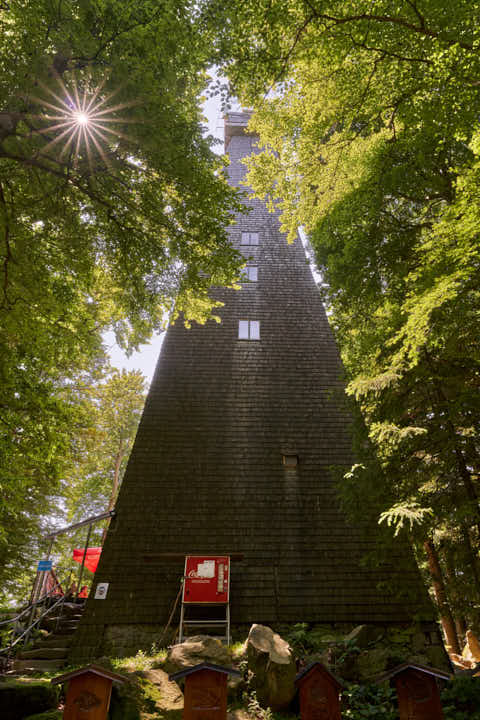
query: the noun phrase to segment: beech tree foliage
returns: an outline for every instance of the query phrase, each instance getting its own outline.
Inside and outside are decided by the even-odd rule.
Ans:
[[[131,450],[146,397],[146,381],[140,371],[114,371],[103,381],[86,388],[84,394],[90,420],[83,433],[77,435],[75,439],[74,459],[66,474],[62,479],[68,515],[72,522],[113,509]]]
[[[196,3],[176,0],[61,0],[4,0],[0,5],[0,563],[11,566],[38,526],[39,516],[48,512],[48,497],[54,496],[71,458],[72,437],[83,422],[76,388],[105,361],[101,334],[110,328],[124,348],[134,348],[161,325],[167,313],[203,322],[215,307],[207,292],[211,284],[230,285],[238,272],[238,261],[224,231],[239,203],[220,172],[221,159],[213,153],[210,140],[203,140],[199,99],[208,82],[207,70],[211,53],[210,41],[198,24]]]
[[[379,462],[360,462],[349,472],[343,486],[351,504],[359,507],[366,492],[381,496],[381,520],[408,530],[422,564],[428,567],[450,646],[457,651],[467,623],[478,624],[480,596],[479,569],[480,415],[479,386],[480,250],[480,136],[477,122],[480,115],[480,4],[474,0],[375,0],[264,0],[230,3],[223,11],[218,3],[207,3],[204,16],[215,22],[225,13],[217,48],[235,94],[255,111],[251,125],[260,135],[264,151],[249,162],[248,182],[280,212],[283,229],[291,238],[303,224],[309,235],[325,285],[323,290],[348,374],[348,392],[357,399]]]

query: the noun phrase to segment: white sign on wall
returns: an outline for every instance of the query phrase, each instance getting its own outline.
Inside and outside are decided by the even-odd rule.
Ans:
[[[105,599],[107,595],[109,584],[110,583],[98,583],[96,587],[96,589],[94,599]]]

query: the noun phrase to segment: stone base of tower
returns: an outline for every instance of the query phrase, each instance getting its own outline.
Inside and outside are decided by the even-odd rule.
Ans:
[[[271,623],[270,627],[284,638],[294,637],[304,633],[306,654],[313,654],[325,660],[346,640],[350,650],[354,648],[353,657],[355,668],[345,666],[344,671],[354,675],[360,673],[358,680],[365,679],[361,676],[382,672],[387,666],[407,660],[449,671],[451,667],[438,626],[433,622],[419,622],[411,624],[383,624],[374,623],[361,625],[349,623],[301,624],[283,624]],[[103,657],[116,658],[131,657],[140,651],[151,654],[175,642],[176,624],[164,634],[164,626],[159,624],[130,624],[84,626],[77,631],[69,658],[72,664],[85,663]],[[243,642],[247,638],[251,624],[232,625],[232,637],[234,642]]]
[[[159,643],[162,639],[162,646],[166,646],[172,643],[174,639],[175,629],[170,629],[163,639],[164,631],[164,626],[160,624],[125,624],[110,625],[91,625],[80,627],[76,632],[69,659],[76,664],[90,661],[100,657],[129,657],[135,655],[138,651],[151,652],[152,648],[159,647]]]

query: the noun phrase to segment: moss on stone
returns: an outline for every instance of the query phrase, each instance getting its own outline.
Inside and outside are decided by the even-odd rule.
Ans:
[[[36,713],[37,714],[49,710],[56,709],[58,704],[58,687],[54,686],[46,679],[19,678],[15,680],[8,680],[0,683],[0,717],[4,720],[23,720]]]
[[[128,682],[120,686],[114,686],[109,714],[109,720],[181,720],[183,712],[183,704],[180,699],[182,693],[178,690],[178,698],[172,698],[165,687],[166,674],[162,670],[137,671],[129,675]]]
[[[38,714],[32,715],[24,720],[62,720],[63,714],[62,710],[49,710]]]

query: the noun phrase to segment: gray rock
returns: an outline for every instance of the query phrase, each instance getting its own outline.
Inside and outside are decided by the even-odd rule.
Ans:
[[[384,628],[374,625],[361,625],[354,628],[344,639],[345,644],[353,644],[362,649],[374,644],[384,635]]]
[[[165,664],[165,668],[167,672],[171,673],[206,662],[231,668],[232,662],[231,652],[216,638],[204,635],[198,635],[187,638],[184,643],[172,646],[169,650]]]
[[[296,674],[296,664],[290,647],[286,641],[268,627],[254,624],[250,630],[247,642],[247,651],[248,669],[253,674],[252,685],[256,692],[259,703],[274,710],[281,710],[287,708],[295,696],[295,687],[294,682]]]
[[[23,673],[32,671],[41,672],[47,672],[59,670],[65,666],[65,659],[26,659],[24,660],[14,660],[13,665],[14,670],[19,673]]]
[[[17,658],[21,660],[30,659],[66,659],[68,654],[68,648],[63,648],[46,647],[42,648],[37,648],[25,651],[23,651],[17,655]]]

